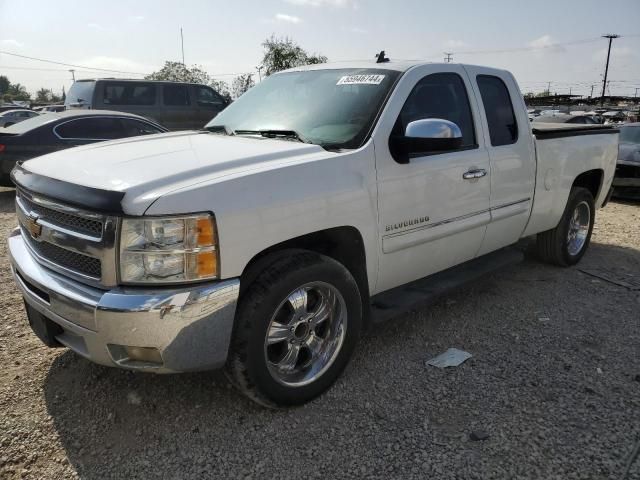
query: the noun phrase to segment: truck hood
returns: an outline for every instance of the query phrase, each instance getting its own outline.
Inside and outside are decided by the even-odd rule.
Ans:
[[[254,137],[237,137],[199,131],[167,133],[98,143],[55,152],[27,161],[22,165],[25,170],[48,177],[83,186],[126,193],[122,202],[125,213],[140,214],[157,198],[173,190],[206,181],[213,182],[226,178],[264,169],[276,168],[284,164],[315,159],[327,154],[321,147],[289,140]]]

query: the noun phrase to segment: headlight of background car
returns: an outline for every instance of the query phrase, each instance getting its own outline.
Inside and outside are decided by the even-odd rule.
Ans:
[[[209,214],[197,214],[181,217],[141,218],[127,218],[123,219],[120,237],[120,280],[124,283],[165,283],[217,278],[219,260],[218,256],[216,223],[213,216]]]

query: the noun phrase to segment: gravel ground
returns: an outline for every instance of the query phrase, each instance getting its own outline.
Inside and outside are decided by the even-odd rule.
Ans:
[[[501,271],[439,300],[436,304],[374,328],[362,341],[352,362],[335,387],[319,399],[303,407],[286,411],[269,411],[256,406],[231,388],[220,372],[174,376],[152,376],[96,366],[63,349],[46,349],[28,329],[21,299],[12,283],[4,245],[0,254],[0,364],[0,478],[305,478],[445,478],[620,479],[640,433],[640,204],[613,203],[599,213],[592,246],[579,267],[561,270],[529,260]],[[458,368],[441,370],[425,365],[425,361],[453,346],[473,353],[473,357]],[[0,236],[5,237],[15,223],[12,191],[0,191]],[[600,269],[638,287],[637,291],[584,273],[578,268]],[[640,479],[640,458],[631,465],[626,478]],[[490,436],[482,441],[471,441],[470,432],[484,431]]]

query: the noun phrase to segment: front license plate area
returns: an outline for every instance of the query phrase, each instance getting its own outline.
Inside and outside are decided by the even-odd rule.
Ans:
[[[63,329],[58,325],[47,318],[25,302],[25,308],[27,315],[28,322],[31,328],[36,335],[43,343],[49,347],[61,347],[62,345],[56,340],[56,336],[63,334]]]

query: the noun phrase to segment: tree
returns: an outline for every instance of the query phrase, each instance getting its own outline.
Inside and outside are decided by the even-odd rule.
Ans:
[[[36,95],[35,102],[42,103],[47,103],[51,101],[51,91],[44,88],[40,88],[36,93]]]
[[[18,83],[14,84],[10,84],[6,94],[3,96],[6,101],[30,101],[30,95],[27,91],[25,87]]]
[[[7,76],[2,75],[1,77],[0,75],[0,95],[3,95],[7,93],[11,84]]]
[[[210,83],[210,77],[200,66],[194,65],[189,68],[179,62],[166,61],[163,67],[159,70],[145,77],[147,80],[160,80],[182,82],[187,82],[205,84]]]
[[[264,41],[262,45],[265,49],[262,63],[264,67],[267,76],[279,71],[298,66],[310,64],[325,63],[328,57],[318,54],[309,54],[290,38],[286,37],[282,38],[278,38],[273,35]]]
[[[212,79],[207,83],[217,92],[228,102],[232,101],[229,85],[225,81]]]
[[[249,73],[245,74],[242,74],[233,79],[232,86],[232,92],[235,99],[239,98],[244,93],[255,85],[255,81],[253,79],[253,74]]]

